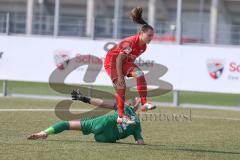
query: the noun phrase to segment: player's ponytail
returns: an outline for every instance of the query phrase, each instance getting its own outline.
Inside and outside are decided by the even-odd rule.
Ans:
[[[140,7],[136,7],[132,9],[130,13],[130,16],[134,22],[142,25],[141,30],[141,31],[145,32],[150,29],[153,30],[153,27],[148,24],[144,19],[143,21],[142,14],[143,9]]]
[[[142,15],[142,11],[144,10],[140,7],[136,7],[132,9],[130,13],[130,15],[133,21],[139,24],[145,25],[149,25],[148,24],[147,22],[143,20]]]

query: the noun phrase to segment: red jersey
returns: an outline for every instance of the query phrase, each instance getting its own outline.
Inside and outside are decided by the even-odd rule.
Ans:
[[[146,49],[146,44],[139,46],[139,34],[138,34],[128,37],[122,41],[118,44],[113,47],[113,48],[109,50],[106,56],[105,63],[105,68],[107,68],[113,65],[117,66],[116,65],[116,59],[119,54],[124,54],[127,56],[123,61],[123,65],[128,64],[126,63],[130,64],[134,63],[135,59],[141,55]]]

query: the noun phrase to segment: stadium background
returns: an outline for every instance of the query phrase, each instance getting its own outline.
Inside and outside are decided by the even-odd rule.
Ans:
[[[83,37],[110,38],[118,38],[125,37],[137,31],[136,25],[128,18],[129,10],[135,6],[142,6],[144,10],[143,16],[152,25],[156,28],[156,39],[160,41],[171,41],[174,35],[177,17],[177,0],[137,0],[125,1],[103,0],[94,1],[80,0],[61,1],[49,0],[37,0],[33,1],[21,0],[1,0],[0,17],[0,33],[19,34],[48,35],[62,36]],[[190,0],[184,0],[182,3],[182,37],[186,38],[186,42],[193,43],[220,44],[239,45],[239,2],[235,0],[219,0],[221,1],[201,0],[194,1]]]
[[[37,55],[45,54],[51,58],[52,54],[45,50],[40,51],[42,41],[49,39],[53,43],[60,46],[55,47],[52,52],[74,52],[71,54],[84,53],[96,54],[100,57],[104,57],[105,51],[100,50],[100,46],[95,52],[80,46],[85,43],[100,42],[104,43],[115,42],[119,39],[136,33],[139,28],[128,16],[130,9],[136,6],[142,6],[144,10],[143,16],[150,24],[154,26],[156,31],[152,45],[160,44],[158,48],[154,49],[153,53],[147,53],[143,55],[145,59],[151,60],[151,55],[156,55],[157,62],[167,66],[171,70],[175,69],[175,80],[179,77],[186,77],[181,81],[188,81],[188,78],[199,75],[195,74],[191,75],[190,72],[199,72],[200,77],[202,73],[205,79],[209,78],[210,71],[205,71],[205,76],[198,68],[186,71],[186,73],[176,73],[178,69],[172,68],[163,62],[161,53],[167,54],[163,47],[170,45],[174,47],[180,44],[183,46],[191,46],[189,52],[197,52],[196,46],[204,49],[196,53],[192,53],[193,57],[183,60],[176,60],[179,55],[175,56],[173,51],[173,56],[168,57],[174,64],[189,62],[184,68],[192,68],[195,62],[194,57],[198,57],[204,52],[209,54],[201,68],[207,69],[207,61],[224,61],[219,63],[223,63],[224,73],[231,69],[229,64],[234,63],[236,71],[232,77],[231,75],[232,80],[221,82],[221,86],[215,86],[220,80],[213,81],[209,84],[199,82],[199,88],[210,87],[210,89],[197,89],[193,87],[177,87],[172,89],[178,92],[172,92],[165,97],[155,98],[158,101],[173,102],[175,106],[181,103],[194,103],[220,105],[223,103],[226,105],[239,106],[238,95],[234,95],[216,94],[219,93],[240,93],[227,88],[239,88],[235,84],[239,83],[239,61],[236,52],[238,52],[240,22],[238,14],[239,10],[239,2],[230,0],[220,1],[201,0],[197,1],[186,0],[182,1],[170,0],[166,1],[160,0],[152,0],[146,1],[140,0],[124,1],[120,0],[98,1],[91,0],[85,1],[71,1],[17,0],[17,1],[12,0],[8,1],[1,1],[0,12],[0,32],[3,34],[1,40],[9,44],[19,43],[14,38],[20,37],[20,41],[24,44],[27,37],[33,37],[33,45],[30,45],[29,51],[23,50],[21,54],[14,52],[18,52],[18,47],[14,50],[9,52],[16,57],[12,63],[17,65],[19,61],[15,62],[19,58],[34,56],[33,51]],[[34,89],[29,85],[33,92],[27,92],[26,89],[17,88],[26,82],[14,82],[21,81],[46,82],[45,86],[49,91],[44,92],[44,94],[56,94],[48,87],[47,80],[43,81],[36,78],[37,73],[29,73],[29,78],[24,78],[21,74],[12,67],[5,66],[5,72],[14,72],[21,75],[16,77],[1,76],[3,95],[15,95],[19,93],[32,94],[39,94],[38,88]],[[199,91],[216,92],[210,95],[210,102],[201,101],[194,99],[203,99],[198,95],[203,96],[208,95],[208,93],[195,93]],[[76,46],[64,47],[56,41],[60,39],[64,41],[66,45],[75,39]],[[2,58],[9,53],[4,53],[4,45],[1,46]],[[25,64],[25,68],[29,63],[22,61],[20,67]],[[207,49],[206,46],[215,47],[216,50]],[[217,99],[218,96],[226,97],[228,99]],[[186,96],[188,93],[195,96],[196,98]],[[80,78],[75,77],[75,81],[81,82]],[[193,91],[192,93],[186,92],[181,92],[179,95],[179,91]],[[97,82],[90,88],[101,83]],[[110,81],[107,82],[108,86],[111,86]],[[34,58],[27,61],[36,61]],[[36,68],[42,69],[37,64]],[[10,36],[12,40],[7,42]],[[182,57],[185,53],[179,53]],[[87,47],[94,48],[94,45]],[[42,72],[47,72],[43,68]],[[174,85],[178,85],[169,80]],[[44,43],[46,49],[52,46],[47,47]],[[10,61],[6,60],[7,65]],[[39,74],[39,77],[45,77]],[[227,97],[233,97],[229,100]],[[230,52],[234,52],[232,56]],[[53,70],[52,66],[49,70]],[[188,61],[193,61],[192,64]],[[24,74],[24,69],[21,69]],[[21,40],[21,37],[25,38]]]
[[[4,159],[27,158],[57,159],[60,154],[62,158],[79,159],[79,153],[89,159],[95,158],[104,159],[112,154],[107,151],[115,147],[125,153],[125,159],[148,157],[154,159],[236,159],[240,153],[237,141],[239,133],[240,79],[240,51],[239,47],[240,39],[240,1],[234,0],[102,0],[0,0],[0,85],[0,90],[2,97],[0,97],[0,122],[3,135],[0,139],[1,152]],[[185,121],[166,120],[150,122],[143,122],[144,133],[146,137],[147,146],[127,149],[132,140],[128,139],[119,146],[108,144],[96,144],[89,138],[82,137],[77,134],[67,133],[56,137],[51,137],[49,141],[43,142],[27,142],[25,139],[27,135],[43,128],[58,120],[53,111],[57,103],[63,99],[69,98],[69,95],[56,92],[49,86],[48,79],[51,73],[57,66],[56,53],[70,53],[71,58],[79,53],[93,53],[100,57],[104,57],[104,44],[111,42],[117,42],[124,37],[137,33],[139,28],[128,16],[130,10],[138,5],[144,8],[143,16],[155,29],[154,41],[149,45],[148,50],[140,60],[154,60],[170,69],[162,79],[173,84],[173,91],[165,95],[149,98],[161,107],[151,113],[165,113],[165,115],[188,115],[193,119]],[[86,68],[81,68],[69,78],[69,83],[73,82],[87,87],[86,95],[95,96],[94,89],[102,90],[110,93],[114,92],[110,83],[104,75],[95,83],[84,83],[83,78]],[[91,106],[80,103],[74,103],[72,109],[91,109]],[[92,151],[97,151],[92,158],[87,157]],[[113,151],[117,158],[121,157],[117,151]],[[42,151],[49,151],[45,155],[41,157]],[[74,154],[66,153],[71,150]],[[132,155],[135,150],[138,154]],[[190,113],[188,107],[192,108]]]

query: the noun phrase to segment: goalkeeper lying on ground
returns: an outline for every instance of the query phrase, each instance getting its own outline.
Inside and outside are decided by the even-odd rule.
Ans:
[[[85,103],[88,103],[97,106],[106,108],[110,108],[115,110],[113,114],[103,115],[95,118],[82,120],[65,121],[61,121],[56,123],[45,130],[31,135],[27,138],[32,140],[41,139],[46,139],[49,135],[56,134],[60,133],[66,130],[73,130],[82,131],[83,134],[86,135],[93,133],[94,137],[97,142],[102,142],[115,143],[117,140],[125,138],[133,134],[135,140],[137,144],[144,144],[143,138],[141,134],[141,127],[140,122],[135,112],[137,110],[140,103],[140,99],[136,98],[126,103],[124,107],[124,112],[136,123],[132,124],[126,124],[122,123],[117,125],[117,120],[118,116],[117,109],[114,102],[112,102],[100,99],[87,97],[82,95],[79,91],[73,91],[72,96],[73,100],[79,100]]]

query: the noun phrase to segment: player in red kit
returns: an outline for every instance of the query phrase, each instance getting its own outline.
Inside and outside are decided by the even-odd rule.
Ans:
[[[148,25],[142,18],[142,8],[138,7],[132,10],[130,14],[134,22],[142,25],[140,32],[135,35],[128,37],[108,51],[106,57],[104,66],[106,71],[110,77],[113,83],[116,90],[116,99],[118,110],[119,117],[117,118],[118,123],[134,124],[134,121],[127,117],[124,113],[125,92],[126,86],[124,77],[135,77],[137,84],[137,89],[140,96],[142,105],[141,110],[144,111],[150,110],[156,108],[156,106],[151,104],[147,102],[147,86],[143,71],[134,63],[135,59],[141,55],[146,49],[147,45],[152,39],[154,34],[154,30],[152,26]]]

